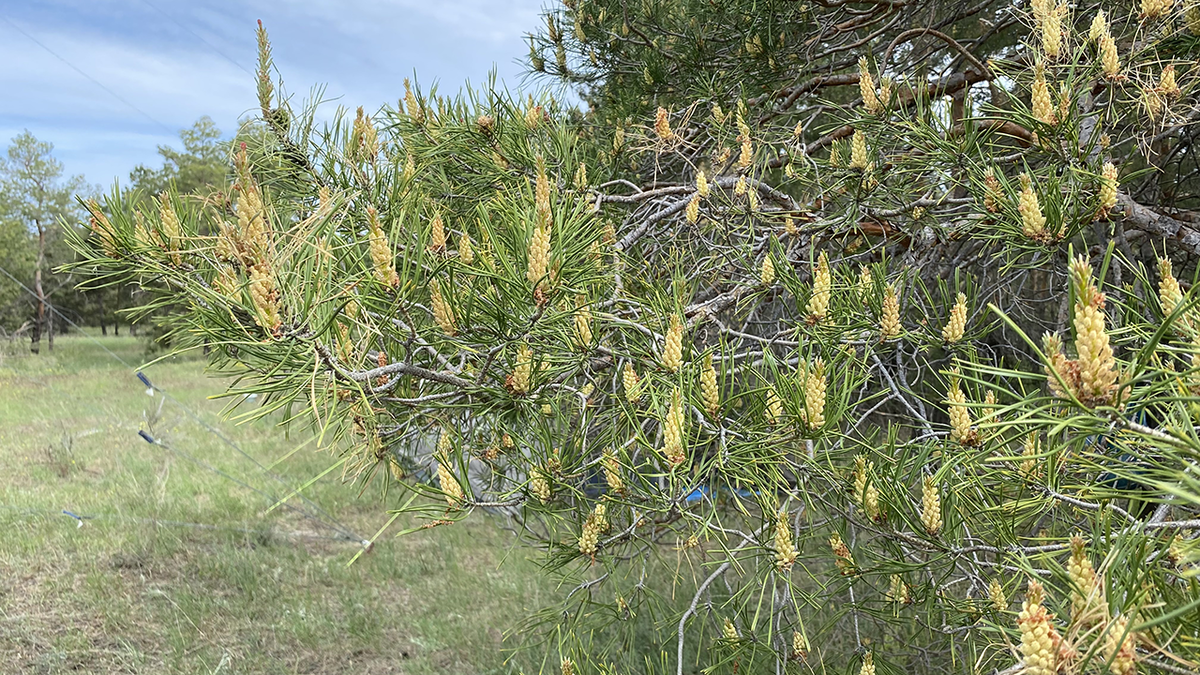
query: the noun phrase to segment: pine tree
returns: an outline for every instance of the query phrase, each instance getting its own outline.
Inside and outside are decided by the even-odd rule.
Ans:
[[[101,283],[135,279],[165,303],[187,296],[190,311],[172,316],[180,335],[215,345],[212,361],[270,397],[261,414],[289,406],[323,429],[328,451],[345,455],[354,480],[421,494],[411,512],[451,522],[497,507],[526,523],[550,570],[571,580],[553,611],[532,617],[521,635],[562,662],[623,670],[742,672],[804,667],[866,671],[1075,672],[1193,667],[1200,591],[1193,583],[1200,490],[1194,475],[1198,397],[1195,301],[1181,290],[1166,313],[1154,295],[1161,249],[1191,279],[1200,242],[1189,116],[1196,103],[1184,63],[1199,41],[1165,14],[1186,8],[1105,6],[1107,28],[1085,40],[1094,18],[1060,4],[828,3],[573,0],[548,12],[546,29],[532,38],[531,69],[581,88],[587,109],[490,90],[448,99],[407,84],[401,102],[315,135],[311,109],[293,109],[272,81],[266,33],[260,33],[262,130],[238,149],[232,213],[180,209],[180,251],[139,241],[136,211],[118,195],[106,202],[110,225],[74,242]],[[1085,624],[1072,616],[1071,556],[1090,555],[1097,597]],[[1014,577],[1027,589],[1019,614],[1001,602]],[[423,466],[436,482],[395,478],[391,465]],[[1126,508],[1131,500],[1152,505],[1144,517]],[[472,241],[470,257],[445,242]]]

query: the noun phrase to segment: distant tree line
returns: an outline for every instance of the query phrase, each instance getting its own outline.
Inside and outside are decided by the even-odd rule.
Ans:
[[[78,276],[57,269],[75,258],[66,241],[66,232],[87,226],[89,215],[85,204],[100,197],[100,187],[86,183],[83,176],[66,174],[64,164],[53,156],[54,146],[26,131],[13,138],[0,160],[0,338],[29,338],[31,351],[38,353],[44,344],[52,350],[55,335],[65,332],[69,326],[55,314],[60,313],[75,323],[99,327],[102,334],[120,334],[120,324],[130,322],[120,311],[137,304],[138,289],[135,284],[85,291],[77,285]],[[207,115],[180,133],[181,149],[164,145],[157,149],[164,162],[158,168],[140,165],[133,169],[125,186],[114,186],[113,191],[129,200],[148,204],[168,189],[218,207],[227,200],[224,196],[229,180],[230,141]],[[160,335],[150,328],[142,333],[152,339]],[[129,325],[130,334],[135,332],[135,325]]]

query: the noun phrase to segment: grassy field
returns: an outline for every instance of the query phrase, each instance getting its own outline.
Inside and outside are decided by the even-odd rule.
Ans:
[[[328,514],[315,518],[281,509],[265,513],[272,499],[137,436],[140,429],[150,429],[173,448],[277,498],[334,462],[327,453],[315,451],[302,430],[290,438],[268,423],[237,426],[219,421],[223,403],[206,399],[222,390],[222,382],[205,376],[200,360],[176,359],[148,367],[146,375],[207,422],[218,426],[249,455],[284,477],[283,483],[266,474],[174,404],[148,395],[131,371],[104,351],[105,347],[134,365],[144,359],[141,345],[132,338],[60,337],[52,354],[29,355],[23,345],[0,345],[0,630],[0,669],[5,673],[515,673],[501,632],[547,599],[526,551],[515,549],[499,529],[477,520],[396,539],[387,535],[352,566],[345,565],[361,547],[325,524],[335,519],[347,535],[368,538],[387,520],[386,504],[374,488],[361,495],[335,471],[305,494]],[[80,522],[62,511],[86,517]]]

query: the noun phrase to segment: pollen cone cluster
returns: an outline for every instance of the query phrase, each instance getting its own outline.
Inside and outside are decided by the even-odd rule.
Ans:
[[[159,213],[162,226],[162,242],[170,253],[173,264],[180,265],[182,261],[180,251],[182,236],[182,230],[178,216],[171,202],[168,194],[164,192],[160,196],[159,200],[160,204]]]
[[[684,463],[686,458],[684,450],[684,435],[685,417],[681,392],[677,388],[673,394],[667,414],[663,423],[664,455],[671,468],[677,467]]]
[[[1076,288],[1076,303],[1074,313],[1074,322],[1079,368],[1078,395],[1087,406],[1110,402],[1114,392],[1117,375],[1113,353],[1106,327],[1106,317],[1104,312],[1105,296],[1098,290],[1092,277],[1092,270],[1086,259],[1081,256],[1071,263],[1071,276]]]
[[[244,149],[235,154],[235,165],[239,178],[235,188],[238,193],[237,206],[237,225],[221,223],[216,249],[217,256],[224,261],[236,263],[245,268],[260,264],[268,264],[274,258],[274,244],[261,193],[257,185],[249,175],[248,160]]]
[[[804,376],[805,388],[804,415],[809,429],[815,430],[825,426],[826,419],[824,414],[826,402],[826,387],[825,364],[823,360],[818,357],[810,364],[806,364]]]
[[[1121,72],[1118,53],[1115,41],[1111,34],[1107,30],[1098,37],[1097,41],[1102,72],[1106,79],[1112,81],[1121,79]]]
[[[370,205],[367,209],[369,232],[369,250],[373,266],[374,277],[380,284],[393,288],[398,287],[400,282],[394,264],[394,257],[387,236],[383,232],[376,209]]]
[[[1104,615],[1100,595],[1101,590],[1099,580],[1086,552],[1086,544],[1081,535],[1074,535],[1070,541],[1071,555],[1067,567],[1068,577],[1071,583],[1072,621],[1081,625],[1091,625],[1104,619]]]
[[[1094,16],[1089,28],[1088,40],[1092,41],[1096,41],[1103,35],[1108,34],[1109,32],[1106,16],[1101,8]]]
[[[1047,332],[1043,336],[1043,350],[1047,357],[1047,363],[1043,366],[1047,376],[1049,390],[1054,396],[1063,397],[1077,394],[1076,390],[1078,378],[1078,363],[1067,358],[1063,351],[1063,344],[1061,336]]]
[[[807,313],[810,322],[817,323],[825,319],[828,314],[832,285],[832,280],[830,268],[826,252],[822,251],[818,259],[813,276],[813,290],[807,306]]]
[[[622,375],[622,379],[626,398],[629,403],[634,404],[639,402],[642,394],[641,389],[641,381],[631,363],[626,362]]]
[[[830,536],[830,546],[835,558],[835,563],[842,575],[849,575],[854,574],[855,566],[851,552],[842,539],[839,533],[835,532]]]
[[[694,224],[698,221],[701,196],[699,192],[695,192],[685,208],[685,217],[688,223]]]
[[[513,392],[519,394],[523,394],[530,391],[533,369],[533,358],[532,349],[527,345],[522,345],[519,348],[515,367],[510,377],[510,386]]]
[[[1135,635],[1129,628],[1129,618],[1123,615],[1116,619],[1109,625],[1107,638],[1104,650],[1105,660],[1109,662],[1109,669],[1112,675],[1136,675],[1136,644]]]
[[[349,150],[349,154],[357,162],[365,161],[369,163],[375,163],[380,149],[377,132],[370,117],[364,113],[364,109],[360,106],[357,110],[356,118],[353,124]]]
[[[404,100],[406,111],[412,121],[418,125],[423,123],[424,119],[424,112],[423,107],[415,96],[407,77],[403,81],[405,92]]]
[[[672,315],[666,336],[662,356],[662,367],[670,372],[677,372],[682,365],[682,342],[683,328],[682,323],[677,315]]]
[[[350,326],[339,322],[338,327],[338,339],[337,337],[339,359],[344,363],[350,363],[354,356],[355,352],[355,345],[350,333]]]
[[[763,257],[760,272],[760,281],[762,285],[768,287],[772,285],[775,279],[775,269],[769,253]]]
[[[920,516],[927,533],[931,535],[936,535],[940,532],[942,525],[940,498],[938,489],[931,476],[925,476],[922,485],[922,508]]]
[[[869,161],[867,145],[865,134],[861,131],[856,130],[853,134],[851,141],[851,158],[849,166],[850,169],[865,171],[869,168]]]
[[[859,506],[863,505],[865,492],[869,478],[868,474],[871,463],[867,460],[865,456],[859,455],[855,457],[855,465],[853,491],[854,500]]]
[[[1025,671],[1028,675],[1055,675],[1057,671],[1057,660],[1061,637],[1053,624],[1053,614],[1049,613],[1043,605],[1044,599],[1044,589],[1038,581],[1030,580],[1028,591],[1017,621],[1020,634],[1020,651]]]
[[[282,320],[279,310],[280,293],[275,283],[275,278],[273,272],[267,264],[257,264],[250,268],[250,277],[249,292],[254,306],[256,323],[265,330],[275,333],[281,328]]]
[[[797,557],[797,551],[793,544],[791,528],[788,519],[787,510],[780,510],[777,514],[773,547],[775,554],[775,562],[777,570],[784,572],[790,570]]]
[[[947,395],[948,412],[950,420],[950,440],[965,445],[974,445],[978,439],[977,433],[971,427],[972,422],[965,395],[961,389],[956,375],[952,375],[950,388]]]
[[[1173,314],[1183,301],[1184,297],[1180,284],[1173,274],[1171,261],[1166,258],[1160,258],[1158,262],[1158,270],[1160,278],[1159,285],[1159,299],[1164,318]],[[1176,319],[1176,328],[1186,333],[1193,329],[1190,313],[1186,313]]]
[[[1116,167],[1110,162],[1105,162],[1102,168],[1099,193],[1098,195],[1099,199],[1101,217],[1106,216],[1117,204],[1118,192],[1118,173]]]
[[[1038,462],[1037,455],[1039,451],[1038,435],[1036,432],[1032,432],[1026,436],[1023,446],[1022,455],[1023,459],[1019,467],[1019,473],[1025,480],[1030,481],[1035,480],[1038,476]]]
[[[860,669],[859,675],[876,675],[876,669],[873,660],[873,656],[872,652],[868,652],[864,655],[864,659]]]
[[[858,62],[859,74],[859,86],[864,106],[867,112],[872,115],[876,115],[883,111],[884,105],[877,95],[873,79],[869,70],[866,57],[860,57]]]
[[[1044,67],[1039,64],[1035,69],[1035,78],[1032,85],[1031,94],[1031,105],[1033,116],[1039,121],[1047,125],[1054,125],[1057,121],[1055,109],[1051,100],[1050,89],[1044,74]]]
[[[949,319],[947,325],[943,328],[942,335],[945,342],[949,344],[954,344],[960,341],[964,336],[967,314],[966,295],[962,293],[957,293],[956,302],[951,310]]]
[[[656,118],[654,128],[656,134],[660,140],[667,141],[671,140],[674,136],[674,132],[670,128],[668,111],[665,108],[659,107],[656,112]]]
[[[713,358],[711,354],[705,357],[703,369],[701,370],[700,379],[701,396],[707,413],[712,417],[718,417],[720,412],[720,399],[717,380],[717,373],[713,362]]]
[[[578,547],[581,554],[590,557],[594,557],[598,549],[599,535],[607,529],[606,504],[600,501],[585,520],[578,542]]]
[[[460,506],[463,500],[463,490],[450,468],[449,454],[451,449],[451,442],[449,432],[442,430],[437,447],[437,471],[439,486],[450,508],[456,508]]]
[[[606,450],[601,461],[606,483],[613,494],[619,495],[624,493],[625,489],[624,481],[622,477],[620,464],[616,454],[613,450]]]
[[[774,388],[768,388],[766,395],[766,400],[765,413],[768,423],[772,426],[778,425],[782,419],[783,411],[782,401],[779,397]]]
[[[1166,16],[1171,10],[1174,4],[1174,0],[1141,0],[1141,7],[1140,18],[1145,21],[1152,21]]]
[[[102,250],[110,257],[117,257],[116,236],[116,231],[106,214],[101,209],[98,203],[90,200],[87,205],[91,215],[90,226],[100,243]]]
[[[538,467],[533,467],[530,472],[528,487],[530,494],[536,498],[543,504],[548,502],[551,498],[552,494],[548,475],[545,469]]]
[[[1004,200],[1004,197],[1001,184],[995,173],[994,167],[989,167],[988,173],[984,179],[984,205],[986,210],[990,213],[998,213],[1002,208],[1001,204]]]
[[[537,217],[534,231],[531,237],[527,261],[527,280],[533,284],[539,284],[549,269],[551,241],[552,220],[550,198],[550,183],[546,173],[544,159],[538,158],[538,173],[535,190],[535,205]]]
[[[894,338],[900,335],[901,330],[899,301],[894,284],[888,284],[885,288],[885,293],[882,305],[882,313],[880,323],[881,339],[886,340]]]
[[[1159,83],[1156,88],[1163,97],[1169,100],[1173,100],[1179,97],[1182,92],[1177,83],[1176,77],[1176,73],[1174,65],[1168,65],[1162,70]]]
[[[880,520],[879,493],[874,481],[870,474],[874,464],[861,455],[856,458],[856,464],[854,488],[856,500],[862,509],[864,514],[870,519],[876,521]]]
[[[431,253],[439,254],[444,253],[447,249],[447,237],[444,222],[440,214],[435,214],[431,220],[430,229],[430,236],[428,248]]]
[[[874,286],[874,279],[870,267],[865,264],[860,266],[856,291],[859,301],[865,306],[870,299]]]
[[[464,264],[469,265],[474,262],[475,256],[469,235],[465,231],[459,239],[458,250],[459,260]]]
[[[575,338],[578,346],[585,349],[591,345],[593,340],[593,334],[591,326],[592,319],[590,311],[586,305],[578,308],[574,315]]]
[[[802,633],[794,630],[792,638],[792,646],[791,657],[794,659],[805,659],[809,650],[809,645],[807,640]]]
[[[739,136],[740,148],[737,167],[743,170],[747,169],[753,163],[753,143],[748,129],[741,117],[741,113],[739,113],[739,126],[742,130]]]
[[[993,607],[996,611],[1001,612],[1007,610],[1008,602],[1002,585],[998,580],[994,579],[989,583],[989,598],[991,599]]]
[[[431,310],[435,321],[446,335],[453,336],[457,333],[453,311],[443,294],[441,283],[436,279],[430,280]]]
[[[1031,7],[1041,35],[1042,47],[1042,53],[1050,60],[1056,60],[1062,55],[1064,38],[1063,21],[1068,9],[1066,3],[1058,4],[1050,0],[1032,0]]]
[[[1021,190],[1018,200],[1018,209],[1022,222],[1022,231],[1025,236],[1036,241],[1045,241],[1049,239],[1046,227],[1046,219],[1042,212],[1037,194],[1033,188],[1032,179],[1024,173],[1020,175]]]

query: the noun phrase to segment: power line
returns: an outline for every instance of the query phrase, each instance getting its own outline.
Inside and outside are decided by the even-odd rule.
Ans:
[[[250,75],[255,75],[234,59],[226,54],[199,34],[194,31],[188,26],[168,14],[157,6],[147,0],[139,0],[144,4],[150,7],[186,31],[211,49],[216,53],[243,71]]]
[[[279,500],[264,490],[255,487],[213,466],[182,450],[174,447],[154,437],[143,429],[137,432],[142,439],[165,450],[241,487],[266,498],[270,503],[279,504]],[[316,523],[337,533],[335,537],[321,537],[326,538],[354,542],[367,547],[367,542],[330,517],[328,522],[295,505],[284,502],[283,506]],[[225,526],[178,522],[180,521],[159,521],[154,519],[134,518],[101,514],[81,516],[63,509],[62,513],[79,521],[101,517],[106,517],[163,524],[214,529],[228,529],[246,531],[242,528],[232,528]],[[56,386],[19,372],[10,366],[6,366],[13,374],[41,387],[55,390]],[[34,514],[38,511],[4,504],[8,508]],[[97,413],[97,417],[105,417],[104,413],[89,403],[85,405]],[[51,510],[45,513],[56,513]]]
[[[17,31],[88,80],[106,92],[113,97],[159,126],[173,136],[178,132],[172,129],[115,92],[56,52],[22,28],[6,15],[0,15],[2,19]]]
[[[201,426],[252,463],[263,473],[273,478],[285,487],[291,489],[290,494],[282,500],[210,466],[186,453],[168,446],[144,431],[139,431],[139,435],[147,442],[164,448],[243,487],[266,497],[275,505],[282,505],[295,511],[342,534],[345,538],[368,545],[369,541],[356,534],[321,507],[298,491],[291,488],[283,477],[271,471],[231,439],[206,422],[187,406],[164,390],[152,384],[146,376],[73,321],[52,305],[47,304],[48,308],[117,361],[133,371],[146,387],[161,394],[165,400],[170,400]],[[27,286],[0,266],[0,273],[7,277],[36,299],[36,294]],[[287,502],[293,494],[321,515],[315,515],[303,508]]]
[[[38,516],[50,516],[63,515],[76,520],[80,527],[87,520],[109,520],[175,527],[183,527],[250,534],[256,534],[261,531],[252,528],[150,518],[104,513],[88,513],[78,514],[70,510],[34,509],[8,504],[0,504],[0,507],[21,515]],[[290,538],[315,539],[322,540],[347,541],[345,536],[331,536],[302,532],[291,532],[273,529],[271,533]]]

